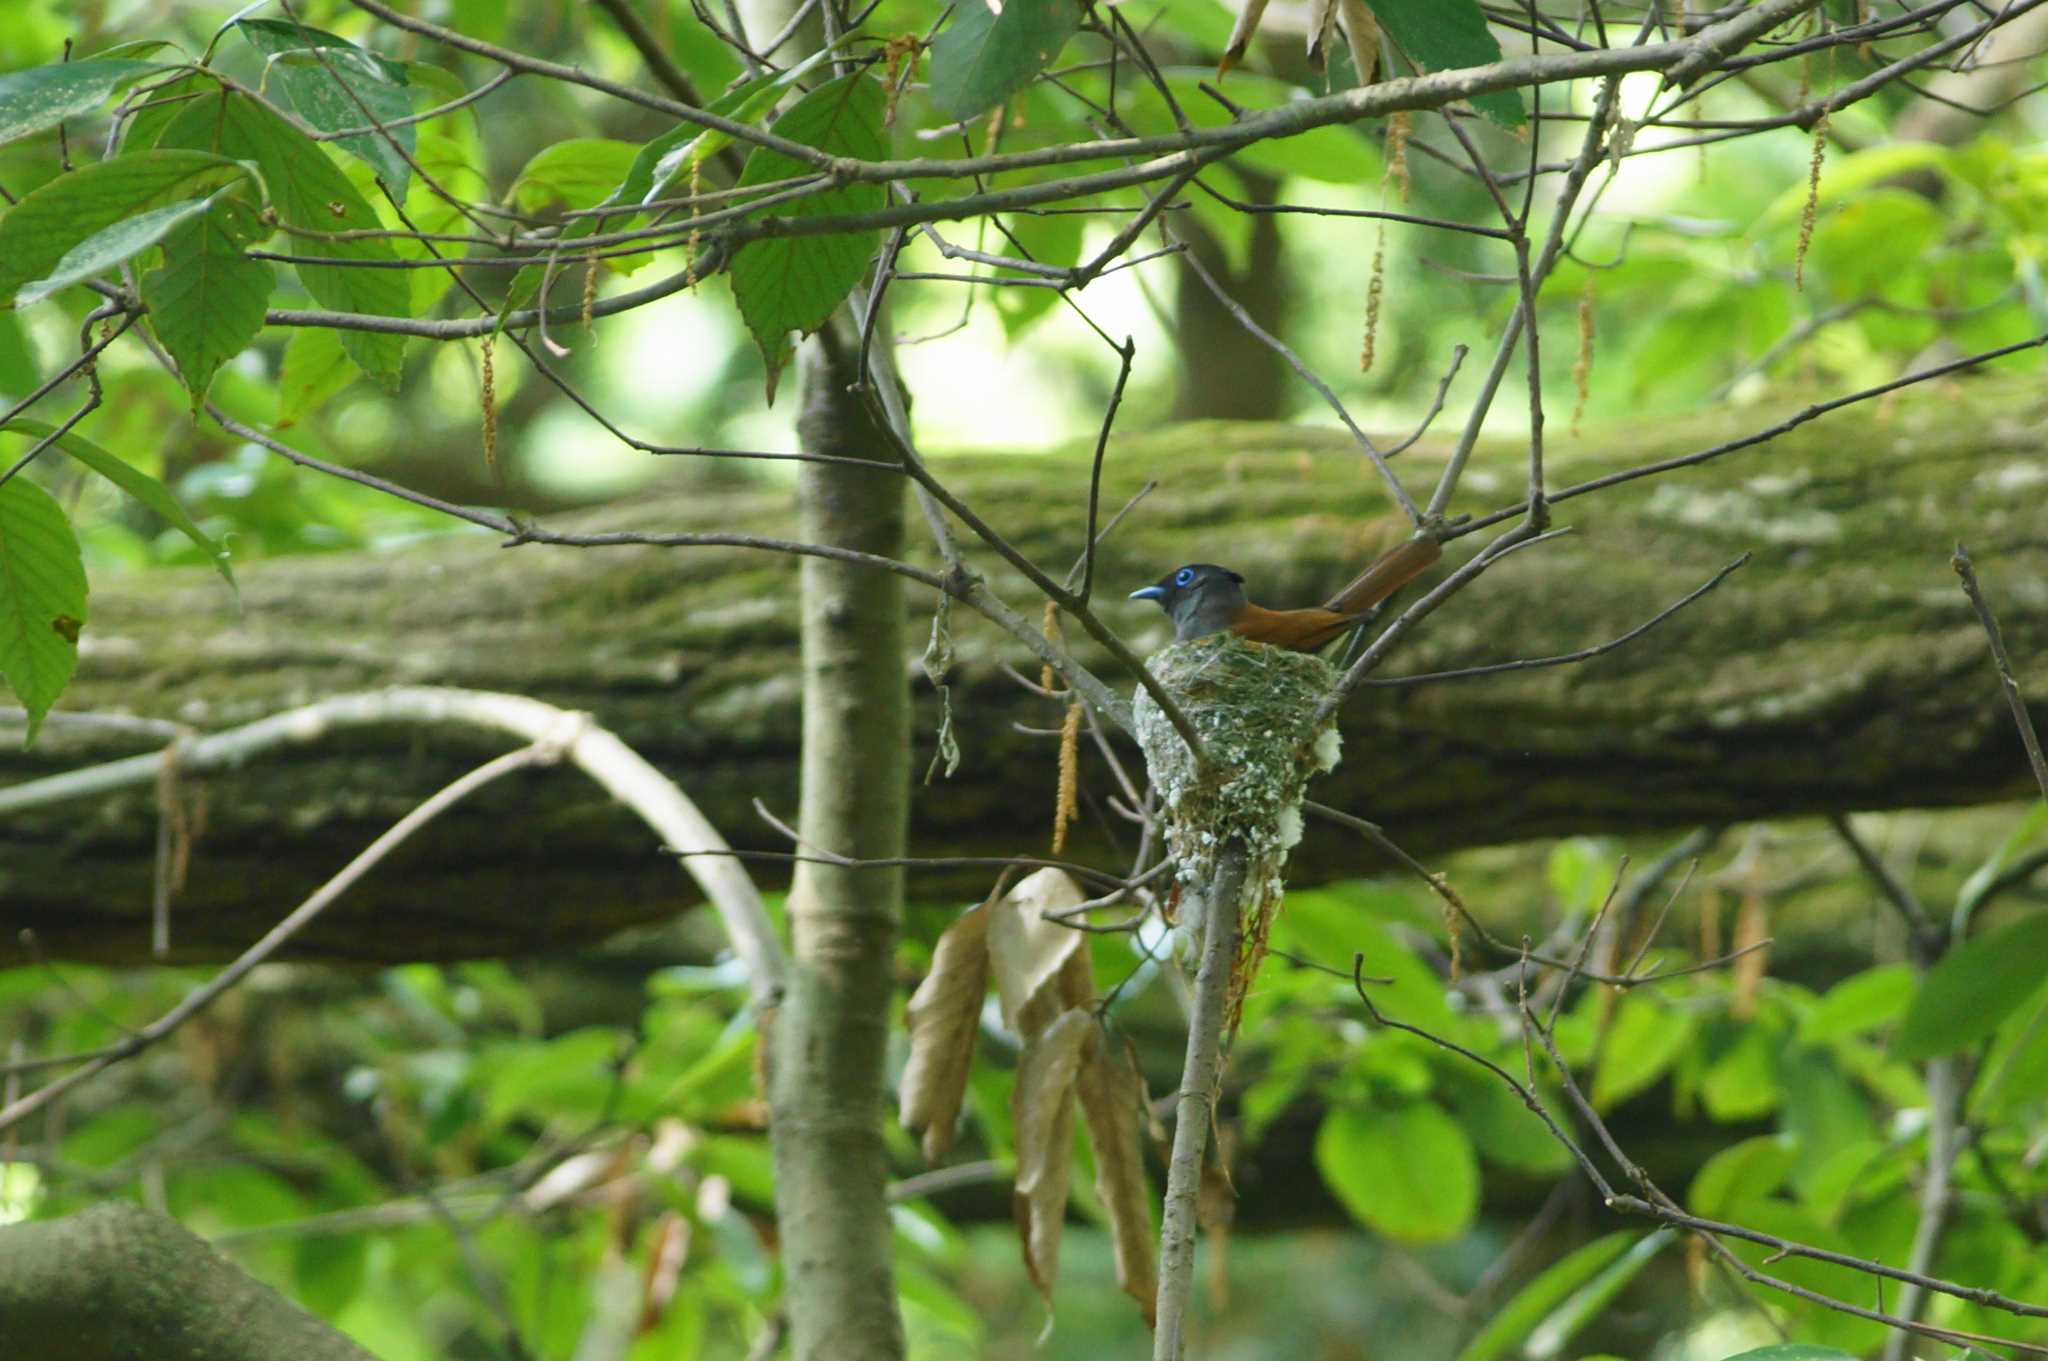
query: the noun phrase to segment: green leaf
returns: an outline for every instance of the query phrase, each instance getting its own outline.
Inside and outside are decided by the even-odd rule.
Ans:
[[[2048,989],[2038,993],[2021,1018],[2018,1014],[2002,1028],[1987,1055],[1969,1096],[1968,1113],[1974,1122],[1993,1122],[2021,1109],[2039,1102],[2048,1091]]]
[[[1858,1036],[1893,1022],[1904,1010],[1917,986],[1911,968],[1903,963],[1873,967],[1841,981],[1831,988],[1800,1024],[1800,1038],[1807,1043],[1821,1043]]]
[[[279,382],[279,415],[277,424],[281,429],[299,422],[362,374],[343,348],[338,333],[325,327],[293,327],[285,348]]]
[[[1869,186],[1885,183],[1923,169],[1934,169],[1947,178],[1956,178],[1958,157],[1956,149],[1932,143],[1905,143],[1873,147],[1844,156],[1830,153],[1825,165],[1817,203],[1822,209]],[[1798,183],[1785,189],[1752,221],[1752,234],[1787,226],[1802,218],[1810,187],[1803,178]]]
[[[2048,973],[2048,911],[2037,911],[2025,919],[1952,948],[1927,974],[1907,1009],[1892,1046],[1901,1058],[1924,1059],[1958,1051],[1989,1036],[2003,1020],[2039,989]]]
[[[641,205],[661,196],[669,186],[733,141],[727,134],[683,123],[642,146],[615,190],[600,204]],[[795,83],[830,58],[835,43],[785,71],[746,82],[709,103],[708,111],[747,123],[768,111]],[[585,217],[572,220],[562,231],[558,240],[565,244],[603,231],[608,232],[645,225],[647,215],[639,214],[629,218]],[[544,265],[522,267],[507,290],[505,313],[523,308],[532,302],[547,270]],[[630,273],[649,257],[644,255],[615,257],[603,263],[620,273]]]
[[[1661,1004],[1646,993],[1636,992],[1627,996],[1619,1005],[1604,1043],[1590,1095],[1594,1105],[1604,1112],[1648,1087],[1666,1071],[1691,1040],[1695,1023],[1690,1015]]]
[[[821,327],[861,278],[878,245],[879,230],[757,240],[741,246],[729,269],[730,281],[743,318],[761,351],[768,371],[767,390],[771,404],[779,374],[790,354],[789,333],[810,334]],[[782,114],[770,129],[781,137],[842,157],[879,161],[887,155],[887,138],[882,126],[885,93],[878,81],[857,72],[824,84]],[[854,183],[778,205],[772,212],[787,219],[878,211],[884,204],[884,187],[878,183]],[[765,148],[756,148],[748,158],[739,181],[740,186],[772,182],[811,173],[809,165]]]
[[[1760,1025],[1744,1025],[1725,1046],[1715,1053],[1700,1079],[1700,1091],[1708,1116],[1719,1123],[1731,1123],[1760,1118],[1777,1108],[1783,1092],[1778,1073],[1779,1038]]]
[[[1502,60],[1501,50],[1475,0],[1365,0],[1384,31],[1420,70],[1436,71],[1493,64]],[[1505,127],[1517,127],[1527,122],[1520,95],[1512,90],[1474,96],[1472,104],[1494,122]]]
[[[19,474],[0,484],[0,672],[29,714],[25,746],[32,744],[45,715],[66,686],[76,666],[78,633],[87,619],[87,583],[75,534],[58,503],[26,477]]]
[[[1510,1088],[1493,1075],[1462,1063],[1439,1071],[1439,1090],[1485,1160],[1499,1166],[1542,1175],[1559,1175],[1572,1166],[1572,1154]]]
[[[0,307],[18,305],[16,295],[34,283],[31,302],[132,256],[202,209],[209,194],[227,184],[249,178],[247,168],[221,156],[184,150],[152,152],[93,163],[42,185],[0,216]]]
[[[25,137],[97,108],[115,91],[149,74],[173,68],[153,62],[97,58],[55,65],[36,67],[0,76],[0,145]]]
[[[1565,911],[1590,913],[1595,910],[1614,888],[1619,870],[1619,860],[1610,844],[1593,838],[1575,837],[1558,842],[1549,855],[1546,868],[1547,880]]]
[[[175,527],[207,556],[232,590],[236,586],[226,550],[203,531],[172,493],[157,479],[72,430],[57,438],[55,447],[108,480]],[[28,417],[16,417],[7,422],[0,430],[37,439],[49,437],[57,427]]]
[[[1794,1137],[1798,1153],[1789,1179],[1800,1196],[1809,1198],[1839,1150],[1851,1144],[1878,1136],[1880,1131],[1863,1091],[1824,1050],[1791,1047],[1781,1057],[1781,1079],[1784,1093],[1780,1120],[1781,1128]]]
[[[1675,1231],[1667,1228],[1655,1231],[1632,1246],[1620,1259],[1610,1264],[1541,1321],[1529,1335],[1522,1351],[1532,1361],[1549,1361],[1560,1354],[1575,1335],[1605,1311],[1616,1295],[1677,1237]]]
[[[635,189],[632,176],[644,172],[638,159],[616,197],[621,202],[645,202],[660,195],[693,168],[733,143],[732,136],[714,128],[696,132],[693,125],[684,125],[675,132],[695,135],[679,143],[669,138],[655,139],[668,144],[647,162],[651,167],[650,178]],[[832,56],[834,51],[849,39],[844,36],[791,68],[743,83],[711,102],[707,110],[737,121],[749,122],[768,111],[791,89]]]
[[[1858,1361],[1850,1354],[1833,1348],[1794,1343],[1772,1345],[1726,1357],[1723,1361]]]
[[[1470,1227],[1477,1209],[1479,1188],[1477,1164],[1470,1142],[1456,1122],[1434,1103],[1420,1101],[1392,1107],[1335,1106],[1325,1115],[1315,1141],[1315,1162],[1325,1182],[1355,1219],[1390,1238],[1411,1244],[1455,1239]]]
[[[217,96],[223,87],[213,73],[202,68],[196,68],[179,77],[156,85],[126,118],[120,137],[118,155],[127,156],[155,147],[166,127],[185,112],[195,98],[209,94]]]
[[[239,243],[268,233],[246,206],[226,201],[173,233],[165,243],[164,264],[144,278],[141,289],[153,331],[172,356],[195,406],[202,400],[218,368],[253,341],[262,328],[275,276],[268,262],[247,258]]]
[[[1728,1219],[1747,1199],[1768,1196],[1782,1184],[1798,1160],[1798,1150],[1793,1140],[1783,1135],[1765,1135],[1744,1140],[1715,1152],[1694,1175],[1686,1200],[1693,1213],[1711,1219]]]
[[[331,232],[379,229],[384,224],[323,149],[258,100],[230,92],[195,101],[163,131],[161,146],[198,146],[259,164],[276,213],[289,226]],[[292,237],[289,250],[296,255],[330,258],[337,264],[300,264],[294,267],[308,291],[322,306],[350,312],[402,317],[410,314],[411,286],[403,270],[374,266],[399,258],[384,238],[332,239]],[[389,391],[398,389],[405,337],[350,328],[341,333],[341,343],[351,359]]]
[[[1952,929],[1957,935],[1964,932],[1972,915],[2011,858],[2048,827],[2048,799],[2033,807],[1989,858],[1973,870],[1959,891],[1952,917]]]
[[[1563,1300],[1611,1266],[1644,1237],[1641,1233],[1623,1231],[1606,1235],[1574,1250],[1539,1274],[1512,1297],[1494,1315],[1483,1330],[1459,1354],[1457,1361],[1490,1361],[1514,1351]]]
[[[932,43],[930,51],[930,96],[935,106],[954,120],[972,119],[1022,88],[1047,66],[1077,30],[1083,12],[1077,0],[1012,0],[992,6],[987,0],[961,0],[952,22]]]
[[[536,213],[557,203],[575,211],[600,205],[630,171],[639,149],[635,144],[606,138],[571,138],[544,148],[529,160],[514,182],[508,198],[521,213]]]
[[[295,1240],[291,1250],[293,1297],[300,1306],[323,1318],[335,1318],[356,1299],[368,1274],[369,1244],[365,1234],[344,1234],[316,1234]]]
[[[369,52],[336,35],[296,23],[275,20],[243,19],[235,25],[244,38],[267,57],[266,70],[276,79],[295,112],[309,125],[322,132],[394,123],[413,114],[413,97],[405,67]],[[415,125],[405,124],[380,132],[373,131],[339,139],[335,145],[365,161],[401,201],[405,195],[410,168],[407,158],[415,149]]]

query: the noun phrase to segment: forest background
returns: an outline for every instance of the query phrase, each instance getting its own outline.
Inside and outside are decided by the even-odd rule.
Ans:
[[[903,1010],[965,906],[988,899],[1031,918],[1049,845],[1099,928],[1046,946],[1154,1098],[1124,1102],[1152,1234],[1194,996],[1164,941],[1157,812],[1117,710],[1164,621],[1124,592],[1191,558],[1233,565],[1267,604],[1310,603],[1410,532],[1446,539],[1446,565],[1387,613],[1390,665],[1343,708],[1346,762],[1323,781],[1231,1053],[1203,1179],[1188,1348],[1200,1357],[1656,1357],[2034,1354],[2048,1341],[2048,807],[2027,725],[2048,715],[2048,569],[2043,6],[1273,6],[1226,77],[1239,15],[1213,0],[963,9],[570,4],[57,5],[0,12],[0,402],[0,666],[20,701],[0,764],[0,1264],[1,1335],[94,1354],[97,1323],[169,1307],[59,1288],[34,1268],[127,1235],[228,1313],[244,1271],[379,1357],[1112,1356],[1151,1350],[1128,1201],[1091,1122],[1028,1101],[1034,1037],[1017,1008],[972,997],[951,1150],[895,1120],[913,1051]],[[787,911],[793,857],[871,985],[822,990],[809,1035],[866,1037],[811,1084],[872,1162],[871,1253],[814,1291],[789,1274],[791,1148],[772,1146],[765,1033],[805,1007],[805,914]],[[650,832],[635,782],[570,711],[654,763],[740,854],[684,857],[680,814]],[[949,173],[844,181],[796,151],[953,161]],[[880,741],[828,749],[813,707],[835,694]],[[902,530],[907,481],[955,539]],[[834,236],[761,226],[833,213],[873,219]],[[210,1243],[237,1272],[157,1220],[78,1216],[138,1204]],[[397,823],[404,845],[358,880],[352,860]],[[849,841],[813,834],[829,786]],[[1570,663],[1413,683],[1530,657]],[[824,1153],[808,1186],[860,1183]]]

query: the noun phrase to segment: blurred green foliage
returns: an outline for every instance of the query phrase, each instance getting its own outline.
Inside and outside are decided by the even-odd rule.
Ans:
[[[505,1355],[510,1330],[538,1357],[570,1357],[602,1318],[599,1285],[643,1292],[632,1361],[742,1355],[777,1309],[771,1170],[756,1076],[758,1026],[731,971],[697,940],[686,963],[630,969],[623,997],[565,999],[546,964],[415,965],[361,978],[276,966],[41,1125],[0,1168],[0,1219],[57,1215],[112,1195],[158,1204],[388,1359]],[[1353,986],[1354,956],[1373,1007],[1517,1074],[1557,1125],[1586,1141],[1564,1081],[1512,1024],[1521,979],[1415,889],[1363,882],[1290,896],[1237,1044],[1234,1134],[1253,1150],[1301,1121],[1321,1188],[1362,1232],[1306,1235],[1283,1250],[1232,1248],[1239,1302],[1206,1309],[1219,1356],[1367,1356],[1366,1328],[1407,1339],[1404,1355],[1561,1356],[1613,1345],[1672,1359],[1741,1349],[1759,1301],[1810,1347],[1755,1350],[1755,1359],[1868,1352],[1877,1325],[1768,1293],[1747,1300],[1654,1234],[1575,1214],[1501,1281],[1488,1272],[1573,1158],[1499,1076],[1425,1037],[1372,1023]],[[1889,140],[1906,94],[1888,90],[1834,119],[1807,237],[1809,136],[1792,127],[1744,139],[1737,155],[1679,150],[1628,160],[1539,299],[1547,401],[1605,423],[1796,387],[1887,380],[1935,346],[1964,352],[2018,341],[2047,327],[2048,156],[2024,123],[1951,147]],[[1683,1198],[1691,1212],[1859,1255],[1906,1259],[1928,1156],[1926,1059],[1966,1053],[1973,1141],[1935,1271],[2023,1298],[2048,1298],[2038,1224],[2021,1211],[2048,1193],[2048,932],[1990,902],[1973,938],[1921,975],[1887,936],[1845,978],[1796,981],[1726,969],[1531,1000],[1557,1012],[1557,1050],[1594,1111],[1707,1131]],[[241,328],[164,343],[221,365],[199,388],[226,413],[312,455],[464,501],[546,507],[668,479],[781,475],[698,470],[625,451],[502,343],[491,351],[500,461],[483,456],[481,349],[271,328],[247,347]],[[177,497],[193,524],[51,458],[15,494],[70,516],[92,573],[264,554],[386,548],[462,526],[363,484],[304,471],[192,414],[196,396],[130,346],[101,359],[106,399],[80,433]],[[1289,221],[1284,336],[1364,414],[1401,425],[1427,404],[1452,345],[1494,336],[1515,300],[1502,247],[1428,226],[1326,215]],[[905,281],[893,296],[903,358],[931,444],[1038,446],[1093,432],[1114,368],[1094,331],[1050,291]],[[645,201],[731,147],[550,81],[523,80],[408,133],[419,169],[461,195],[542,213]],[[636,317],[555,334],[560,371],[631,431],[679,443],[788,449],[788,411],[763,406],[765,368],[720,281]],[[465,230],[463,218],[369,138],[315,145],[252,99],[196,79],[126,132],[123,153],[203,148],[256,162],[284,220]],[[902,1307],[917,1356],[1014,1355],[1037,1326],[1007,1234],[913,1197],[895,1211]],[[1487,213],[1483,188],[1411,144],[1396,167],[1382,126],[1367,124],[1251,147],[1236,159],[1294,203],[1472,222]],[[990,127],[952,125],[993,102],[914,84],[889,103],[895,153],[1056,145],[1094,135],[1113,90],[1096,37],[1066,47],[1061,90],[1029,85]],[[94,1051],[163,1012],[199,975],[56,968],[0,972],[0,1029],[34,1055]],[[0,9],[0,72],[23,71],[146,37],[166,64],[205,52],[228,7],[18,2]],[[591,6],[449,0],[444,19],[463,32],[644,84],[641,59]],[[433,107],[487,75],[485,64],[378,30],[345,3],[297,5],[301,20],[375,52],[350,83],[389,110]],[[1073,300],[1112,333],[1141,337],[1126,422],[1155,420],[1173,400],[1172,261],[1107,278]],[[1590,929],[1621,872],[1614,846],[1570,841],[1493,912],[1544,940]],[[1196,125],[1229,118],[1202,89],[1231,20],[1216,0],[1129,0],[1119,14],[1156,40],[1168,89]],[[445,269],[326,274],[264,263],[272,304],[425,314],[455,295]],[[0,402],[23,397],[72,352],[93,299],[73,289],[33,312],[0,311]],[[1101,1253],[1075,1250],[1048,1355],[1099,1355],[1138,1336]],[[314,65],[266,27],[217,62],[324,132],[351,126]],[[680,67],[737,118],[772,118],[781,85],[734,86],[741,65],[679,4],[654,20]],[[1071,215],[1021,215],[950,239],[1068,266],[1099,249],[1114,227]],[[1158,967],[1116,937],[1092,950],[1119,1027],[1176,1015]],[[1012,1157],[1008,1053],[996,1034],[971,1079],[965,1143],[1001,1170]],[[1270,108],[1329,83],[1272,54],[1227,83],[1234,102]],[[1725,885],[1644,948],[1647,970],[1700,964]],[[1843,1268],[1736,1243],[1743,1258],[1808,1288],[1862,1301],[1870,1282]],[[0,148],[0,183],[17,199],[58,180],[55,131]],[[2036,817],[1955,892],[1953,921],[1968,929],[2004,863],[2040,845]],[[2042,1341],[2048,1329],[1946,1296],[1928,1311],[1942,1325]],[[1245,265],[1250,219],[1193,190],[1181,212]],[[1174,128],[1175,110],[1120,71],[1116,121],[1144,135]],[[1495,156],[1568,156],[1577,125],[1523,140],[1475,122],[1470,135]],[[643,253],[553,279],[551,296],[613,297]],[[1769,89],[1730,82],[1696,101],[1701,120],[1775,110]],[[470,269],[484,310],[523,300],[539,277]],[[869,34],[926,33],[933,7],[882,0]],[[1357,372],[1374,259],[1385,260],[1377,364]],[[67,125],[72,158],[93,161],[109,129],[95,114]],[[347,247],[386,262],[431,258],[422,240]],[[919,240],[902,268],[944,272],[950,262]],[[1473,1307],[1390,1285],[1406,1269]],[[1874,59],[1842,52],[1832,81],[1866,75]],[[897,1174],[917,1172],[910,1140],[891,1132]],[[1492,419],[1511,430],[1526,409],[1509,391]],[[928,961],[928,940],[904,946],[906,980]],[[1281,409],[1325,418],[1294,388]],[[938,46],[965,47],[978,10]],[[281,253],[345,253],[295,240]]]

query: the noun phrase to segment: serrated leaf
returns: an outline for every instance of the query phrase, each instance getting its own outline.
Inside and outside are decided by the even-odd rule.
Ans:
[[[1047,66],[1077,30],[1082,16],[1078,0],[962,0],[951,23],[932,43],[930,54],[930,96],[935,106],[950,117],[963,121],[981,114],[1025,86]]]
[[[161,482],[99,445],[70,430],[57,438],[54,447],[109,480],[167,521],[204,552],[232,590],[236,586],[225,549],[202,530],[176,498]],[[36,440],[52,435],[57,428],[36,419],[16,416],[0,429]]]
[[[761,351],[768,370],[768,398],[772,402],[778,376],[790,353],[789,334],[807,335],[822,327],[860,279],[879,244],[879,230],[757,240],[742,246],[728,270],[742,316]],[[888,150],[882,123],[886,97],[880,83],[864,73],[855,73],[824,84],[782,114],[770,128],[779,136],[839,156],[867,160],[883,160]],[[854,183],[778,205],[772,212],[788,219],[879,211],[886,199],[882,184]],[[741,186],[772,182],[811,173],[812,167],[775,151],[757,147],[747,159],[739,182]]]
[[[330,232],[378,229],[384,224],[322,148],[261,102],[230,91],[194,101],[161,133],[159,146],[196,146],[259,164],[277,216],[292,227]],[[410,315],[411,287],[404,270],[373,266],[398,259],[388,240],[376,237],[338,240],[307,236],[290,237],[291,253],[333,259],[337,264],[300,264],[294,267],[313,298],[325,307],[351,312],[400,317]],[[404,336],[346,328],[340,341],[351,359],[388,390],[397,391],[403,359]]]
[[[588,209],[601,203],[629,172],[639,150],[635,144],[608,138],[570,138],[541,149],[527,162],[514,182],[508,199],[521,212],[532,214],[557,204],[573,210]]]
[[[343,350],[338,333],[323,327],[294,327],[284,351],[279,385],[279,428],[296,424],[361,375],[361,371]]]
[[[2048,975],[2048,911],[2038,911],[2023,920],[1953,947],[1926,975],[1906,1011],[1894,1041],[1893,1050],[1902,1058],[1917,1060],[1954,1052],[1990,1036],[2004,1019],[2041,988]]]
[[[1478,1205],[1479,1179],[1473,1148],[1459,1125],[1439,1107],[1425,1100],[1392,1107],[1335,1106],[1326,1114],[1315,1139],[1315,1162],[1326,1184],[1356,1219],[1390,1238],[1411,1244],[1454,1239],[1471,1226]]]
[[[267,262],[246,257],[239,242],[266,232],[245,206],[224,202],[172,233],[165,242],[163,265],[146,276],[141,286],[152,329],[175,361],[195,406],[202,400],[218,368],[253,341],[262,328],[275,275]]]
[[[0,217],[0,306],[14,306],[25,285],[35,285],[30,302],[130,257],[197,212],[210,193],[249,175],[247,168],[221,156],[190,150],[149,152],[83,166],[34,190]]]
[[[23,475],[16,475],[0,485],[0,672],[28,713],[25,746],[32,744],[47,713],[69,681],[76,667],[78,632],[87,619],[87,583],[75,534],[58,503]]]
[[[0,146],[96,109],[114,92],[148,74],[173,69],[157,62],[96,58],[12,72],[0,77]]]
[[[1502,60],[1501,50],[1475,0],[1365,0],[1385,32],[1420,70],[1436,71],[1488,65]],[[1512,90],[1474,96],[1470,102],[1490,119],[1503,127],[1519,127],[1527,121],[1520,95]]]
[[[280,86],[296,114],[321,133],[395,122],[414,113],[406,69],[334,34],[285,20],[241,19],[235,27],[266,58],[267,74]],[[380,132],[372,131],[338,139],[336,145],[367,163],[402,202],[411,170],[407,160],[415,148],[415,125],[403,124]]]

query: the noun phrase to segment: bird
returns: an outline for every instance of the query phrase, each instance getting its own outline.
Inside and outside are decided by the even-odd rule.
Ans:
[[[1273,611],[1246,600],[1242,575],[1213,563],[1190,563],[1133,592],[1129,598],[1155,600],[1174,622],[1176,641],[1186,641],[1227,631],[1247,640],[1303,652],[1314,652],[1356,625],[1364,614],[1441,558],[1441,546],[1434,538],[1418,535],[1385,552],[1324,606]]]

